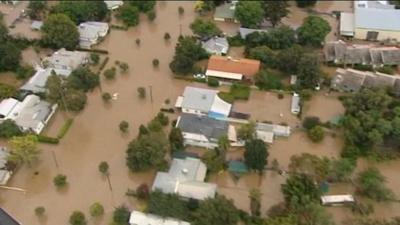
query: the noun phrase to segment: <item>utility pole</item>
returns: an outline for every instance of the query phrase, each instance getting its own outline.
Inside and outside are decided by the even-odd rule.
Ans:
[[[152,89],[152,85],[149,85],[150,99],[152,104],[153,104],[153,100]]]

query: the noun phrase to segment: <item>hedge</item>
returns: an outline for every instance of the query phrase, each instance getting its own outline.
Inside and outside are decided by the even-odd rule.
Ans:
[[[63,125],[59,131],[57,135],[58,140],[59,139],[62,139],[66,134],[71,126],[73,122],[73,119],[71,118],[69,118]]]
[[[112,24],[110,27],[110,28],[115,29],[122,30],[126,30],[124,31],[128,30],[129,27],[128,26],[124,26]]]
[[[102,71],[108,62],[109,61],[109,57],[106,57],[105,59],[100,66],[99,71],[100,73]]]
[[[75,49],[78,51],[82,51],[96,53],[103,54],[107,54],[110,53],[106,50],[100,49],[88,49],[79,48]]]
[[[160,111],[163,112],[169,113],[173,113],[176,111],[172,108],[161,108]]]
[[[38,141],[42,143],[54,144],[58,144],[59,143],[59,139],[58,138],[50,137],[42,135],[37,135]]]

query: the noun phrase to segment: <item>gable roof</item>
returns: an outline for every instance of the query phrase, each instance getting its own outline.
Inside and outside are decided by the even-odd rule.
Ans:
[[[30,91],[34,93],[38,93],[45,92],[46,90],[45,86],[46,86],[47,79],[51,76],[53,70],[57,75],[61,75],[66,77],[70,75],[72,71],[70,70],[65,70],[49,68],[44,69],[39,67],[36,68],[36,73],[22,86],[19,88],[22,90]]]
[[[196,199],[201,200],[215,196],[216,188],[216,184],[207,183],[203,182],[205,178],[207,169],[204,163],[200,159],[188,157],[183,159],[174,158],[172,162],[171,166],[168,172],[158,172],[154,181],[152,188],[152,190],[159,190],[165,193],[175,193],[183,197]]]
[[[260,67],[260,62],[259,60],[247,59],[241,58],[243,59],[233,59],[229,57],[218,56],[212,55],[208,61],[208,65],[207,69],[210,70],[220,71],[234,73],[241,74],[247,77],[251,77],[253,76],[259,71]]]
[[[179,118],[176,126],[180,128],[184,133],[190,133],[203,135],[209,140],[216,140],[223,135],[227,135],[229,126],[228,122],[214,119],[208,117],[195,115],[193,114],[189,114],[183,113]]]
[[[130,215],[129,224],[132,225],[190,225],[190,223],[172,218],[163,218],[159,216],[152,214],[147,214],[137,211],[132,211]]]
[[[65,69],[74,70],[78,68],[80,66],[86,63],[89,57],[89,53],[88,52],[76,51],[69,51],[63,48],[55,52],[49,57],[44,58],[44,64],[46,64],[46,67],[56,69]]]

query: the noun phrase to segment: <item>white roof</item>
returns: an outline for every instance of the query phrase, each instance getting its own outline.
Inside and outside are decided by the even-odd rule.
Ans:
[[[123,1],[120,1],[114,0],[112,1],[104,1],[106,4],[108,9],[111,10],[116,9],[123,5]]]
[[[96,39],[100,37],[104,37],[107,34],[109,27],[108,23],[98,22],[93,21],[89,21],[87,22],[82,23],[78,26],[78,30],[80,34],[80,38],[83,39],[87,40],[87,39],[91,40],[92,39]]]
[[[291,111],[293,114],[297,114],[299,113],[301,109],[300,108],[300,98],[298,94],[294,93],[292,97],[291,106]]]
[[[184,98],[182,96],[178,96],[177,101],[176,99],[175,107],[177,108],[181,108],[182,107],[182,103]]]
[[[68,77],[71,73],[73,71],[66,69],[67,70],[48,68],[44,69],[39,67],[36,68],[36,72],[20,89],[24,90],[31,91],[35,93],[45,92],[45,88],[47,80],[51,75],[53,70],[57,75],[61,75],[65,77]]]
[[[331,203],[331,204],[347,202],[354,202],[354,197],[351,195],[324,195],[326,196],[321,196],[321,200],[322,204],[327,204]]]
[[[4,99],[4,100],[0,102],[0,118],[2,117],[6,117],[3,119],[8,119],[6,118],[11,117],[11,114],[12,112],[19,103],[19,101],[13,98],[7,98],[9,99]]]
[[[256,134],[257,138],[262,140],[267,143],[273,143],[274,135],[275,134],[271,131],[264,131],[256,130]]]
[[[147,214],[137,211],[132,211],[130,217],[129,221],[130,225],[190,225],[190,223],[183,221],[171,218],[163,218],[159,216],[152,214]]]
[[[394,9],[392,5],[381,4],[380,2],[376,1],[359,1],[355,6],[355,24],[356,28],[360,28],[380,30],[396,31],[400,31],[400,10]],[[360,6],[362,3],[363,7]]]
[[[216,95],[212,104],[210,111],[216,113],[221,114],[227,116],[230,114],[231,109],[232,105],[224,101],[217,96],[219,95]]]
[[[242,74],[226,72],[221,71],[211,70],[208,69],[206,72],[206,76],[210,76],[215,77],[229,79],[238,80],[242,80],[243,75]]]
[[[187,86],[184,91],[183,95],[182,108],[186,108],[208,112],[211,108],[212,105],[215,97],[216,96],[218,91],[209,89],[198,88],[194,87]]]
[[[59,69],[70,70],[74,70],[78,68],[80,66],[86,63],[88,58],[89,58],[89,54],[88,52],[76,51],[69,51],[63,48],[53,53],[52,56],[48,57],[44,59],[44,63],[48,68]]]
[[[350,34],[350,33],[354,34],[354,15],[353,13],[341,12],[340,17],[340,33],[343,35]]]

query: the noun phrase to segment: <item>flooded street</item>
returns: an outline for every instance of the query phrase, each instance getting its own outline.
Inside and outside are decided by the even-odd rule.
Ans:
[[[307,101],[303,107],[303,118],[310,116],[314,116],[319,117],[322,122],[326,122],[334,118],[344,114],[345,109],[338,97],[341,94],[333,92],[329,93],[326,90],[320,91],[312,97],[310,101]]]

